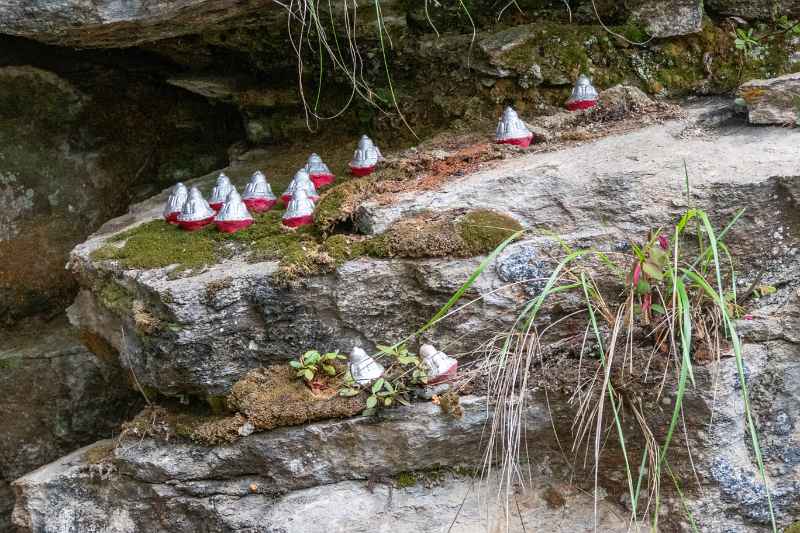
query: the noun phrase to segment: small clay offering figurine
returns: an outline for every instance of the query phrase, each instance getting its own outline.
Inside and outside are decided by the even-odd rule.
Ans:
[[[373,172],[378,163],[383,159],[381,152],[368,136],[362,135],[359,141],[357,149],[355,150],[353,158],[349,164],[351,174],[355,176],[366,176]]]
[[[319,188],[333,183],[335,177],[329,168],[318,154],[312,153],[309,157],[305,167],[304,168],[309,175],[316,188]]]
[[[598,99],[598,92],[593,86],[590,79],[582,73],[578,78],[572,92],[565,105],[568,110],[573,111],[594,107],[597,103]]]
[[[215,222],[218,230],[227,233],[232,233],[246,228],[253,224],[253,218],[248,211],[246,206],[240,197],[234,187],[230,192],[225,203],[215,217]]]
[[[213,189],[209,202],[210,207],[215,211],[219,211],[223,206],[229,193],[234,188],[230,181],[229,177],[222,173],[221,172],[216,181],[216,185]]]
[[[381,377],[385,371],[384,367],[367,354],[362,348],[355,347],[350,355],[349,370],[352,377],[355,382],[360,385],[366,385]]]
[[[282,218],[282,224],[287,227],[294,228],[313,223],[314,202],[307,196],[305,189],[299,189],[294,192],[285,212]]]
[[[453,378],[457,372],[458,362],[457,360],[436,349],[436,348],[428,343],[420,347],[420,354],[424,363],[428,367],[427,378],[427,385],[433,385],[447,381]]]
[[[182,208],[181,212],[178,216],[178,224],[180,228],[189,231],[195,231],[205,226],[213,221],[215,216],[215,212],[209,205],[200,192],[196,187],[192,187],[190,191],[187,199]]]
[[[308,173],[305,169],[299,169],[288,186],[285,192],[282,194],[281,199],[284,203],[289,204],[295,191],[300,190],[304,190],[308,198],[315,202],[320,199],[315,186]]]
[[[501,117],[496,130],[496,144],[509,144],[519,146],[524,148],[529,146],[533,139],[533,134],[518,116],[515,110],[511,107],[507,105]]]
[[[167,222],[173,224],[178,224],[178,217],[188,197],[188,191],[184,184],[178,182],[174,187],[166,203],[164,211],[164,217]]]
[[[277,201],[267,180],[265,175],[258,169],[251,177],[250,181],[245,188],[242,198],[244,203],[249,210],[257,213],[267,211],[273,207]]]

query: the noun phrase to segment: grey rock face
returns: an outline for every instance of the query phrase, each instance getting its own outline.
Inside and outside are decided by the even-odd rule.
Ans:
[[[452,531],[460,533],[483,533],[487,526],[503,529],[505,521],[500,509],[477,498],[487,496],[476,480],[444,473],[431,486],[420,480],[416,486],[395,488],[388,479],[376,482],[346,481],[297,491],[275,497],[261,493],[255,477],[256,492],[239,494],[235,491],[201,492],[192,497],[183,494],[182,489],[166,485],[142,486],[140,490],[128,480],[115,477],[115,500],[112,513],[106,516],[89,494],[69,494],[75,501],[62,500],[53,505],[51,516],[40,516],[31,523],[39,527],[58,526],[63,533],[96,530],[119,532],[149,531],[156,532],[176,532],[194,528],[200,531],[242,531],[262,533],[329,533],[335,531],[362,533],[378,531],[409,533],[447,530],[455,520]],[[534,480],[535,488],[518,499],[522,513],[520,518],[514,508],[509,533],[520,533],[536,528],[555,533],[569,533],[591,529],[594,523],[591,496],[565,483],[548,487],[549,477],[537,476]],[[48,486],[26,487],[26,494],[50,498],[50,494],[75,484],[92,482],[81,470],[83,466],[78,453],[48,468]],[[598,526],[603,532],[622,533],[628,530],[623,511],[602,500],[599,506]],[[144,501],[162,502],[170,511],[169,518],[161,521],[142,514]],[[23,527],[21,531],[33,531],[37,529]]]
[[[651,36],[660,38],[687,35],[698,32],[702,29],[703,7],[703,0],[646,0],[648,1],[630,3],[632,18],[643,24],[646,32]]]
[[[753,124],[771,124],[800,126],[800,74],[789,74],[781,77],[765,80],[752,80],[742,85],[739,89],[739,93],[747,104],[749,121]]]
[[[80,450],[15,482],[19,503],[15,511],[15,523],[24,532],[55,530],[64,533],[84,531],[151,532],[206,531],[290,532],[369,531],[417,532],[445,530],[454,520],[456,532],[484,532],[487,522],[502,527],[503,518],[486,488],[477,480],[453,473],[445,467],[476,460],[480,453],[478,443],[485,418],[485,405],[476,399],[464,399],[465,415],[461,421],[442,416],[431,403],[393,411],[383,421],[361,419],[312,425],[301,429],[278,430],[244,439],[231,447],[210,449],[189,445],[173,445],[151,442],[124,442],[113,461],[100,466],[89,459],[108,446],[108,441]],[[513,508],[512,533],[541,524],[549,531],[581,531],[594,521],[589,495],[565,483],[551,485],[555,465],[545,462],[533,472],[535,488],[517,497],[521,518]],[[609,502],[600,502],[598,522],[603,531],[620,532],[627,530],[623,511]],[[530,415],[531,435],[552,444],[545,410],[534,409]],[[405,474],[405,486],[393,487],[393,475],[411,468],[435,469],[428,474]],[[169,510],[166,514],[155,513],[156,508]],[[548,452],[540,451],[539,458],[544,460]]]
[[[723,15],[737,16],[748,19],[770,19],[775,15],[779,16],[783,15],[792,16],[796,16],[800,15],[800,2],[797,0],[783,0],[763,1],[741,0],[707,0],[706,7],[710,10]]]
[[[116,426],[140,406],[137,395],[128,387],[126,374],[114,360],[101,360],[80,344],[75,333],[63,319],[46,325],[43,333],[40,325],[0,336],[0,418],[2,425],[0,436],[0,530],[8,531],[13,497],[7,484],[24,474],[95,440],[111,436]]]
[[[238,16],[260,10],[279,12],[279,7],[267,0],[248,0],[244,2],[229,0],[200,0],[115,2],[110,0],[92,1],[88,0],[44,2],[37,1],[23,2],[4,0],[0,5],[0,33],[22,36],[53,44],[83,47],[126,47],[150,41],[198,32]]]

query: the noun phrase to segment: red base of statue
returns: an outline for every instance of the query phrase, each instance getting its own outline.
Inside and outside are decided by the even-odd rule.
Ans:
[[[331,184],[334,182],[335,176],[332,174],[314,174],[310,176],[310,177],[316,188],[320,188]]]
[[[210,217],[202,220],[190,221],[179,221],[178,224],[181,229],[188,231],[196,231],[213,222],[214,217]]]
[[[374,170],[376,166],[364,167],[352,167],[351,165],[350,170],[351,175],[358,177],[362,177],[371,174]]]
[[[496,141],[497,144],[508,144],[517,146],[525,148],[529,146],[533,140],[533,135],[526,137]]]
[[[176,211],[165,216],[165,219],[168,223],[176,225],[178,224],[178,217],[180,213],[179,211]]]
[[[246,199],[242,201],[248,209],[252,212],[258,213],[268,211],[276,204],[277,200],[259,199]]]
[[[581,101],[577,101],[571,102],[566,104],[566,108],[570,111],[585,110],[593,107],[597,104],[597,100],[585,100]]]
[[[232,233],[246,228],[253,224],[253,220],[242,220],[240,221],[216,221],[216,225],[218,230],[225,233]]]
[[[313,222],[313,215],[307,215],[303,216],[287,218],[282,220],[282,225],[293,228],[314,223]]]
[[[458,364],[456,361],[452,366],[443,373],[438,376],[427,381],[426,385],[433,385],[448,381],[452,379],[456,375]]]

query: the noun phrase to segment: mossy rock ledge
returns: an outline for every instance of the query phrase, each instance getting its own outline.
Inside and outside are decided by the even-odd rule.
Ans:
[[[512,325],[518,309],[550,274],[565,249],[595,248],[614,254],[630,239],[643,239],[649,230],[674,224],[685,210],[684,157],[690,174],[692,203],[702,207],[720,228],[743,207],[749,208],[725,239],[745,286],[762,273],[777,292],[753,305],[753,320],[737,325],[744,338],[753,410],[760,423],[776,513],[781,527],[788,526],[800,507],[793,451],[800,446],[793,428],[799,421],[795,399],[800,393],[800,366],[797,361],[799,239],[796,134],[781,127],[752,128],[714,100],[693,103],[682,117],[555,150],[514,154],[447,180],[428,190],[400,190],[390,198],[366,198],[331,238],[365,242],[383,238],[393,252],[373,258],[367,251],[331,264],[328,270],[276,281],[283,257],[254,260],[237,240],[214,241],[216,261],[179,270],[167,267],[142,269],[92,255],[111,243],[111,236],[159,218],[164,195],[134,207],[130,215],[112,221],[73,251],[70,265],[84,287],[70,313],[73,321],[114,347],[145,389],[159,395],[238,398],[236,423],[261,417],[270,428],[270,410],[234,385],[254,369],[282,363],[309,349],[347,351],[402,339],[432,316],[484,260],[469,243],[482,242],[485,230],[500,227],[504,235],[517,226],[495,226],[475,215],[509,217],[526,230],[523,238],[502,251],[465,297],[483,297],[425,335],[455,354]],[[233,440],[219,437],[213,447],[194,442],[145,440],[118,447],[110,461],[121,475],[100,484],[75,483],[94,470],[84,470],[86,449],[18,481],[20,521],[46,520],[35,501],[53,486],[47,504],[68,514],[75,505],[104,509],[130,501],[132,493],[148,509],[161,509],[167,497],[177,521],[207,520],[218,529],[244,529],[271,519],[277,525],[302,497],[322,498],[347,510],[348,496],[407,471],[475,466],[486,411],[477,399],[464,399],[462,419],[445,416],[430,402],[382,412],[380,417],[352,417],[280,427]],[[696,516],[714,516],[730,530],[765,531],[768,518],[741,414],[734,359],[727,358],[718,370],[725,384],[715,397],[709,367],[696,368],[697,387],[685,401],[688,439],[699,453],[692,458],[704,492],[687,487],[688,504]],[[528,447],[545,458],[552,444],[550,411],[542,398],[531,398]],[[609,453],[600,476],[614,502],[625,492],[619,454]],[[566,401],[552,401],[557,427],[570,428],[574,413]],[[582,332],[554,327],[554,345],[579,346]],[[158,513],[126,514],[122,511],[91,514],[99,520],[148,520]],[[679,454],[671,465],[683,479],[695,479],[689,458]],[[645,409],[654,427],[663,427],[670,413],[658,404]],[[309,248],[326,243],[313,229],[290,236]],[[441,243],[441,253],[413,257],[414,242]],[[679,498],[664,498],[671,517],[681,517]],[[234,181],[246,178],[252,168],[229,168]],[[565,300],[558,312],[568,314],[582,305]],[[713,406],[721,423],[708,428],[707,415]],[[417,485],[398,487],[395,496],[421,490]],[[434,238],[427,233],[437,226],[451,239]],[[225,437],[233,423],[208,434]],[[678,518],[667,518],[670,527],[683,528]],[[275,492],[293,490],[282,500]],[[206,190],[214,176],[203,178]]]
[[[687,117],[556,151],[516,156],[441,183],[435,190],[398,192],[388,204],[365,198],[350,224],[362,231],[322,237],[314,226],[295,233],[279,229],[278,213],[269,213],[247,232],[222,238],[213,229],[186,235],[159,220],[166,192],[133,207],[128,215],[112,220],[71,253],[70,266],[83,288],[69,314],[74,322],[120,351],[122,364],[131,367],[142,384],[164,394],[223,395],[249,370],[295,357],[309,349],[350,351],[355,344],[368,348],[403,338],[426,322],[472,274],[490,249],[522,226],[527,230],[521,242],[510,245],[484,273],[466,296],[487,296],[464,310],[457,320],[446,320],[427,334],[438,343],[452,343],[452,349],[466,348],[492,334],[484,325],[514,321],[509,310],[526,298],[524,290],[494,290],[510,281],[547,278],[562,248],[555,236],[572,248],[595,246],[612,250],[633,235],[646,232],[648,225],[670,224],[680,211],[674,202],[683,197],[677,175],[683,174],[682,159],[672,154],[690,154],[689,167],[695,194],[707,199],[707,209],[721,218],[780,186],[768,177],[795,173],[794,148],[792,134],[781,128],[728,128],[717,131],[712,142],[675,135],[720,111],[714,102],[689,108]],[[754,254],[759,246],[744,247],[765,230],[756,228],[730,244],[741,254]],[[225,170],[239,186],[262,162],[255,161]],[[304,259],[313,258],[313,268],[294,273],[291,280],[281,279],[287,259],[299,266]],[[126,263],[124,250],[139,237],[138,248],[147,268]],[[712,176],[733,176],[722,193]],[[207,193],[215,176],[210,174],[198,182]],[[121,246],[124,255],[108,260],[109,249]],[[615,161],[622,160],[630,167],[621,178]],[[781,191],[774,200],[764,197],[765,204],[788,201]],[[171,245],[153,237],[169,232]],[[266,162],[263,170],[279,179]],[[182,267],[164,265],[187,260]],[[275,183],[279,192],[286,183]]]

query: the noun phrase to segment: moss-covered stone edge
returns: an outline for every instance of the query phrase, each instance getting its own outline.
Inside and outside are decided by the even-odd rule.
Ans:
[[[360,257],[386,258],[469,257],[488,253],[509,236],[523,227],[509,215],[486,209],[450,210],[439,213],[424,212],[398,220],[385,233],[372,237],[341,233],[325,236],[315,225],[292,230],[280,225],[280,212],[271,212],[257,215],[255,224],[246,230],[233,234],[221,233],[211,226],[195,232],[185,232],[161,220],[150,221],[111,237],[107,243],[90,254],[93,261],[115,261],[124,268],[147,269],[173,267],[172,274],[215,264],[236,254],[242,254],[252,261],[278,260],[279,266],[274,275],[277,280],[287,282],[307,276],[330,272],[345,262]],[[132,310],[132,297],[112,285],[102,284],[95,292],[111,309]]]

